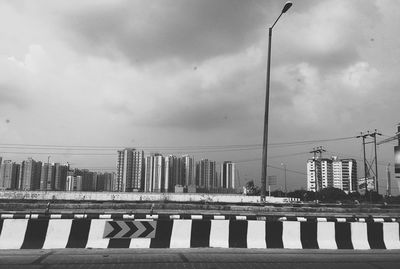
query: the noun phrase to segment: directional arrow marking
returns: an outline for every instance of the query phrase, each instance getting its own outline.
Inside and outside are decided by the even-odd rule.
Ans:
[[[127,238],[125,239],[134,238],[154,238],[155,234],[157,221],[107,221],[105,224],[105,228],[103,238]]]
[[[129,228],[130,230],[121,237],[127,238],[130,238],[137,230],[138,232],[138,229],[136,225],[132,222],[125,222],[125,223]]]
[[[108,238],[112,238],[116,236],[122,229],[118,223],[114,221],[109,221],[108,224],[110,224],[112,227],[112,229],[110,233],[107,233],[109,234],[104,237]]]

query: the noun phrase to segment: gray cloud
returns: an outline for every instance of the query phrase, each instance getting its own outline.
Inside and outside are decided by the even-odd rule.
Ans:
[[[65,12],[63,19],[63,25],[70,29],[70,42],[78,49],[83,49],[87,53],[94,53],[98,55],[113,57],[123,57],[134,63],[141,63],[151,61],[158,61],[164,58],[176,58],[187,61],[197,62],[223,54],[230,54],[238,51],[257,41],[258,33],[266,21],[264,10],[257,1],[235,1],[229,0],[211,1],[163,0],[165,1],[153,1],[144,5],[140,5],[132,1],[126,1],[110,6],[96,5],[84,10]]]

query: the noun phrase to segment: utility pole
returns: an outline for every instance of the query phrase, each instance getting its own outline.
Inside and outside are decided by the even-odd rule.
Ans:
[[[375,162],[375,189],[377,193],[379,193],[378,176],[378,171],[377,154],[377,145],[376,136],[379,135],[381,136],[382,134],[377,132],[377,129],[375,129],[374,133],[371,133],[370,136],[374,138],[374,144]]]
[[[369,176],[369,171],[367,167],[366,153],[365,148],[365,138],[369,136],[369,132],[368,130],[367,134],[363,134],[363,132],[358,136],[356,137],[358,138],[362,138],[363,150],[363,155],[364,169],[364,173],[365,191],[365,196],[366,196],[368,191],[367,184],[367,179]]]

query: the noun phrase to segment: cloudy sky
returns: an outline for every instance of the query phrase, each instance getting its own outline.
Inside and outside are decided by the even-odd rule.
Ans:
[[[128,146],[145,149],[147,153],[157,151],[164,153],[189,153],[197,159],[207,158],[219,161],[230,160],[238,162],[241,183],[260,178],[268,33],[268,28],[278,16],[285,1],[259,0],[165,0],[140,1],[116,0],[70,1],[40,0],[34,1],[0,0],[0,157],[19,161],[31,156],[41,161],[67,162],[76,167],[110,170],[116,165],[116,148]],[[378,129],[385,137],[394,135],[395,125],[399,122],[400,42],[400,1],[376,0],[297,0],[275,27],[273,32],[269,136],[269,165],[269,175],[278,175],[278,185],[282,185],[281,163],[286,163],[289,189],[305,187],[305,163],[313,147],[324,146],[327,150],[325,156],[353,157],[362,159],[361,139],[339,139],[357,136],[362,131]],[[381,191],[385,188],[385,165],[393,162],[393,142],[378,147],[380,182]],[[298,141],[312,141],[303,143],[287,144]],[[337,141],[316,141],[335,138]],[[372,156],[368,147],[367,156]]]

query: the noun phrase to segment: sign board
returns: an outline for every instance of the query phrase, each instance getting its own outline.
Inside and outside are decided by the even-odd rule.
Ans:
[[[375,179],[374,177],[368,177],[365,183],[365,178],[362,178],[358,179],[358,189],[361,191],[365,191],[365,184],[367,184],[368,191],[372,191],[375,190]]]
[[[154,238],[155,236],[157,221],[107,221],[105,224],[104,235],[103,233],[103,238],[110,238],[114,239],[119,238],[119,239],[142,238]]]
[[[277,176],[273,175],[274,176],[268,176],[268,185],[276,185],[277,183]]]

